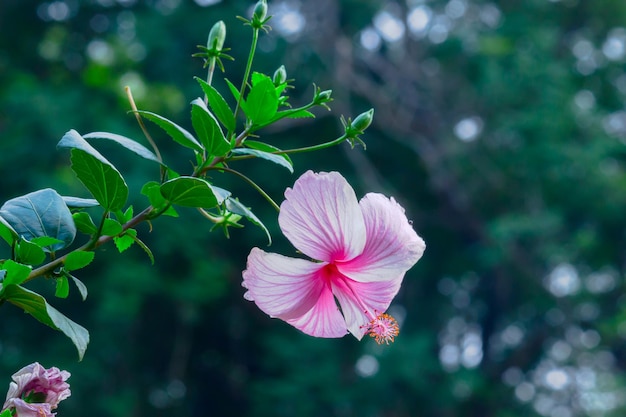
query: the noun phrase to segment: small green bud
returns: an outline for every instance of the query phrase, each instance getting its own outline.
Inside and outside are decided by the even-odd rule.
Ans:
[[[286,82],[287,78],[287,74],[284,65],[282,65],[274,72],[273,77],[273,85],[278,86]]]
[[[374,109],[370,109],[369,111],[362,113],[356,117],[350,126],[352,130],[361,133],[371,125],[373,119]]]
[[[208,38],[207,47],[210,50],[221,51],[223,47],[225,41],[226,33],[226,27],[223,21],[221,20],[214,24],[210,31]]]
[[[265,0],[259,0],[256,4],[253,13],[253,17],[252,21],[255,22],[263,22],[265,19],[267,15],[268,8],[267,1]]]
[[[317,95],[315,102],[317,104],[322,104],[331,101],[332,90],[323,90],[325,91],[318,92]]]

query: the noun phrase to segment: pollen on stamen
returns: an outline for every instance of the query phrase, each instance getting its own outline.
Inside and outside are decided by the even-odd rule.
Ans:
[[[367,334],[374,339],[378,344],[394,342],[395,338],[399,333],[399,326],[396,320],[388,314],[383,313],[377,315],[374,319],[365,326],[367,330]]]

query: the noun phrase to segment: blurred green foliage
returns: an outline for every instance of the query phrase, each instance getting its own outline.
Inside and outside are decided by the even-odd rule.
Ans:
[[[228,241],[192,210],[181,210],[183,219],[162,218],[138,231],[157,257],[154,267],[138,247],[121,256],[110,246],[81,274],[91,293],[84,303],[76,293],[54,305],[91,330],[91,344],[81,364],[67,339],[4,305],[0,323],[0,368],[7,385],[12,372],[33,361],[70,370],[73,396],[58,410],[61,416],[227,416],[544,416],[548,417],[621,416],[626,408],[626,362],[625,233],[626,181],[626,3],[620,0],[440,1],[275,1],[270,1],[271,33],[261,38],[255,68],[271,75],[282,63],[295,83],[291,101],[302,104],[311,97],[312,83],[333,91],[332,113],[319,113],[317,121],[295,120],[265,134],[279,147],[311,144],[340,133],[339,115],[353,116],[373,106],[376,120],[364,137],[368,150],[342,148],[293,157],[297,172],[290,178],[280,168],[263,161],[248,166],[248,174],[260,178],[276,201],[304,169],[341,171],[361,194],[374,190],[396,196],[428,245],[424,258],[408,274],[391,313],[403,323],[395,344],[381,347],[370,341],[313,339],[267,316],[242,298],[241,275],[250,247],[266,245],[263,232],[252,227],[233,231]],[[217,19],[226,21],[226,45],[237,61],[224,64],[234,79],[242,76],[250,33],[234,16],[249,14],[253,1],[222,2],[159,0],[36,1],[2,0],[0,10],[0,201],[50,186],[67,195],[87,195],[70,170],[67,155],[54,147],[66,130],[114,132],[141,140],[141,133],[129,111],[122,87],[130,84],[140,108],[160,113],[175,121],[188,120],[189,102],[199,94],[193,76],[204,77],[201,60],[190,58]],[[269,227],[275,241],[272,251],[288,253],[291,246],[280,235],[272,208],[237,179],[223,178]],[[153,166],[121,154],[110,158],[123,173],[135,195]],[[52,297],[54,283],[38,282],[35,289]],[[165,153],[182,151],[164,140],[158,144]]]

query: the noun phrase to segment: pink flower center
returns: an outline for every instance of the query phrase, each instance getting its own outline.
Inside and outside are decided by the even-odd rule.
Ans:
[[[323,276],[326,281],[327,285],[331,285],[333,280],[338,280],[342,281],[342,285],[346,287],[350,292],[354,300],[359,306],[363,312],[370,321],[360,327],[379,344],[383,343],[387,344],[394,342],[395,338],[399,333],[399,326],[397,322],[391,315],[374,311],[374,314],[368,309],[351,285],[351,280],[340,273],[334,263],[330,263],[325,267]]]
[[[368,323],[365,327],[368,335],[373,338],[378,344],[394,342],[395,337],[399,335],[399,327],[397,321],[391,316],[385,313],[381,313]]]

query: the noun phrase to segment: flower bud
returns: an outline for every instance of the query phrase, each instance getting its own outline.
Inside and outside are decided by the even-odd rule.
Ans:
[[[332,90],[325,90],[318,93],[315,101],[318,105],[319,104],[325,103],[331,101],[331,98]]]
[[[221,51],[223,47],[225,41],[226,33],[226,27],[223,21],[221,20],[214,24],[210,31],[208,38],[207,47],[209,50],[213,49],[217,51]]]
[[[286,70],[283,64],[274,72],[273,77],[273,85],[278,86],[286,82],[287,78]]]
[[[358,132],[362,132],[369,127],[373,119],[374,109],[370,109],[369,111],[362,113],[355,118],[351,125],[352,129]]]
[[[266,0],[259,0],[256,4],[253,13],[253,21],[262,22],[264,21],[267,15],[268,6]]]

